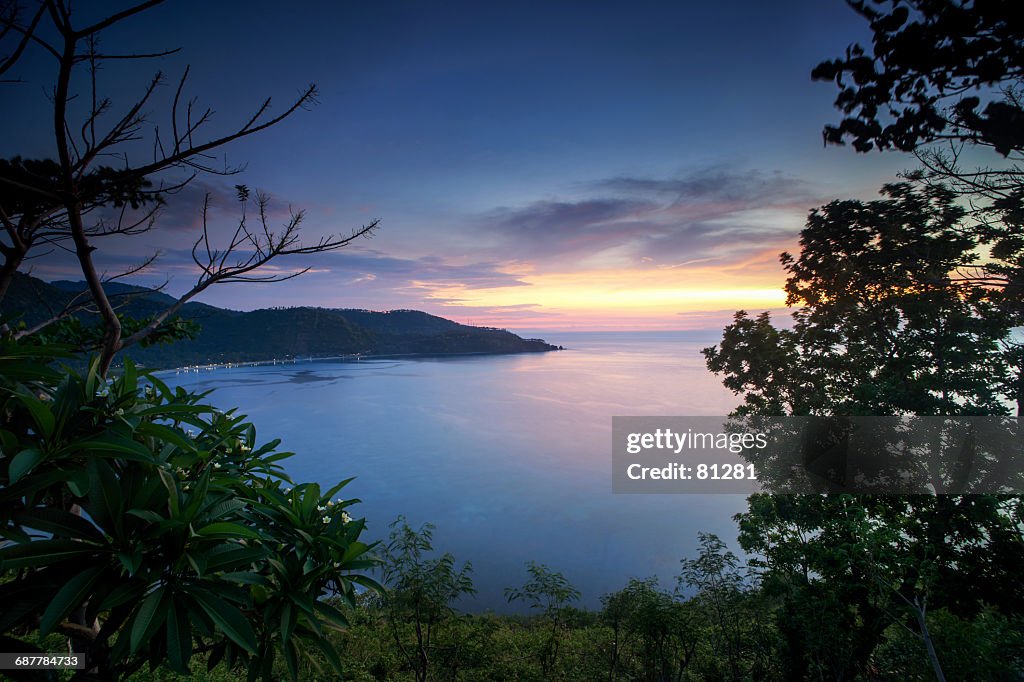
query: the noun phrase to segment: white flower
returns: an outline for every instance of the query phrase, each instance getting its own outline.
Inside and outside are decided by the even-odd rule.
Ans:
[[[318,505],[317,509],[319,512],[323,512],[326,511],[326,508],[327,507]]]
[[[241,452],[245,453],[246,452],[250,452],[251,448],[248,446],[244,444],[243,443],[240,447]]]
[[[124,411],[123,408],[118,408],[114,413],[115,416],[120,417],[124,415]]]
[[[322,518],[323,523],[327,524],[331,521],[330,517],[325,515]]]
[[[352,518],[348,513],[343,511],[341,516],[342,520],[342,522],[346,524],[352,521]]]
[[[222,465],[218,462],[215,462],[213,465],[215,469],[220,469]]]

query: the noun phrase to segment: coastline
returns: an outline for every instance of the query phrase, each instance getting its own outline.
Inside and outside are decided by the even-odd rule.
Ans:
[[[248,367],[286,365],[293,365],[323,361],[360,362],[364,360],[398,359],[409,358],[436,358],[478,356],[515,355],[569,350],[564,347],[550,344],[550,348],[535,350],[501,351],[472,351],[445,353],[430,352],[418,353],[370,354],[346,354],[327,356],[314,356],[290,358],[274,358],[266,360],[223,362],[155,369],[140,366],[140,369],[147,371],[156,376],[178,375],[184,373],[194,373],[239,367]]]

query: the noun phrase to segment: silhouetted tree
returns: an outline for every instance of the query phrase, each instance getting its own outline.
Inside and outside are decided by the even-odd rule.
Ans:
[[[800,239],[801,252],[797,258],[785,252],[780,259],[790,275],[785,286],[788,304],[794,306],[792,330],[774,328],[767,313],[752,320],[742,310],[726,330],[721,345],[703,350],[710,370],[724,375],[725,385],[745,398],[739,413],[826,415],[922,415],[1005,414],[1008,382],[1013,371],[1004,344],[1017,320],[995,302],[990,289],[965,277],[978,261],[978,238],[959,229],[964,212],[955,204],[953,194],[939,187],[916,188],[903,183],[884,187],[886,198],[870,202],[836,201],[811,212]]]
[[[834,80],[841,89],[834,104],[848,116],[837,125],[825,127],[825,141],[839,144],[850,138],[858,151],[893,148],[908,151],[937,140],[954,140],[989,146],[1003,156],[1024,150],[1024,114],[1017,89],[1024,78],[1024,54],[1019,47],[1024,39],[1024,28],[1019,21],[1019,3],[1009,0],[848,0],[848,4],[869,22],[874,35],[870,51],[858,44],[849,47],[844,57],[820,63],[812,72],[813,79]]]
[[[1004,298],[1021,259],[1021,240],[1005,231],[988,243],[999,243],[995,270],[978,249],[987,236],[961,227],[965,212],[952,192],[940,186],[898,184],[884,187],[885,198],[872,202],[836,201],[812,212],[801,235],[799,255],[782,254],[788,303],[796,307],[792,329],[775,328],[767,314],[752,319],[741,311],[726,330],[721,345],[704,350],[710,370],[724,375],[726,385],[745,399],[737,413],[753,415],[1005,415],[1018,390],[1016,356],[1011,331],[1021,320]],[[1024,558],[1024,542],[1019,521],[1019,499],[985,495],[885,496],[879,495],[754,495],[739,520],[741,546],[763,560],[765,593],[782,601],[776,620],[783,640],[782,658],[789,678],[821,677],[841,680],[864,672],[885,630],[896,621],[924,636],[923,615],[905,607],[914,603],[971,615],[988,603],[1017,613],[1024,605],[1013,565]],[[769,460],[758,470],[769,487],[790,472]],[[1008,218],[1000,215],[993,228],[1003,230]],[[930,659],[937,666],[944,653],[937,650]]]
[[[869,22],[874,35],[871,48],[851,44],[843,57],[820,63],[812,72],[813,79],[834,81],[841,90],[834,103],[846,117],[837,124],[824,127],[825,143],[843,144],[848,139],[857,151],[896,149],[915,152],[925,169],[910,175],[914,178],[948,183],[959,193],[988,201],[1018,194],[1024,182],[1024,105],[1021,98],[1024,81],[1024,28],[1019,19],[1019,3],[1009,0],[848,0],[848,4]],[[966,168],[962,154],[966,148],[990,149],[997,154],[991,164],[972,156]]]

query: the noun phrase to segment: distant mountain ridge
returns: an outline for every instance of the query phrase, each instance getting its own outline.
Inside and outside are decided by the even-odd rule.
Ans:
[[[271,308],[244,312],[191,301],[179,311],[180,317],[197,322],[202,329],[195,339],[146,348],[132,347],[126,353],[137,362],[150,367],[170,367],[201,364],[255,361],[294,357],[325,357],[350,354],[379,355],[498,353],[543,352],[559,348],[538,339],[524,339],[505,330],[465,325],[420,311],[404,310],[381,312],[357,309],[336,309],[313,307]],[[49,318],[85,287],[84,283],[61,280],[50,283],[19,273],[0,307],[5,315],[21,314],[21,319],[30,326]],[[108,295],[127,301],[120,312],[136,318],[146,317],[162,310],[175,299],[165,294],[140,287],[115,282],[104,285]],[[85,322],[90,315],[79,314]]]

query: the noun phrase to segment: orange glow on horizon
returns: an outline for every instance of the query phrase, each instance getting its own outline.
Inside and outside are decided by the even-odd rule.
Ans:
[[[472,289],[461,284],[414,283],[424,294],[426,302],[435,300],[442,304],[447,314],[488,326],[512,328],[559,329],[680,329],[720,320],[731,311],[777,309],[785,307],[785,294],[781,287],[782,274],[774,263],[769,269],[752,263],[749,268],[728,269],[704,267],[595,270],[572,273],[535,274],[520,266],[518,279],[526,285]]]

